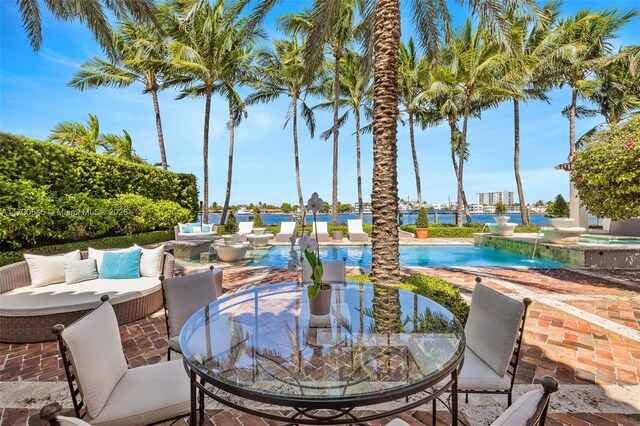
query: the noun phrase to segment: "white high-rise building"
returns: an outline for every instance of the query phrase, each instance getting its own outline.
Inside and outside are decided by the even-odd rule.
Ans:
[[[476,193],[476,204],[493,206],[499,202],[508,205],[514,204],[514,192],[510,191],[504,191],[500,192],[494,192]]]

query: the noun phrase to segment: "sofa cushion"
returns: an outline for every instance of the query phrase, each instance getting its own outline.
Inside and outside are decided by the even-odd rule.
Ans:
[[[102,265],[99,271],[100,278],[124,279],[139,278],[140,276],[140,262],[142,252],[140,248],[134,248],[133,250],[122,252],[108,252],[104,253],[103,258]]]
[[[62,337],[70,352],[75,373],[88,413],[92,417],[98,416],[118,383],[127,371],[127,363],[123,352],[116,315],[110,303],[102,303],[99,307],[72,324],[62,331]]]
[[[54,256],[44,256],[28,254],[23,254],[27,263],[31,280],[31,287],[37,287],[46,286],[52,284],[61,283],[65,281],[65,276],[64,261],[73,260],[81,260],[81,256],[80,249],[66,254]]]
[[[96,259],[96,261],[98,272],[100,272],[101,267],[104,254],[108,252],[125,252],[134,249],[134,247],[116,250],[100,250],[89,247],[87,257]]]
[[[95,259],[85,259],[81,260],[64,261],[65,277],[65,284],[73,284],[98,278],[97,268]]]
[[[160,282],[158,278],[152,277],[143,277],[135,279],[99,279],[81,282],[73,285],[55,284],[44,287],[20,287],[0,295],[0,316],[30,316],[54,314],[95,308],[99,302],[100,296],[106,294],[110,296],[110,303],[117,304],[148,295],[160,290]]]
[[[458,379],[458,388],[460,391],[465,390],[505,390],[510,388],[511,377],[507,375],[500,377],[491,367],[485,363],[471,350],[467,347],[465,350],[463,366]],[[450,380],[449,376],[436,385],[437,389],[443,386]]]
[[[134,248],[139,248],[143,251],[140,260],[140,276],[147,277],[159,277],[163,272],[164,248],[164,244],[152,249],[145,249],[134,244]]]
[[[102,425],[135,426],[154,423],[169,418],[181,415],[187,415],[190,411],[190,395],[189,378],[185,371],[182,360],[175,360],[129,369],[118,383],[99,415],[90,420],[91,425]]]
[[[501,426],[524,425],[533,417],[537,410],[538,405],[545,395],[544,390],[532,390],[522,396],[491,424],[491,426]]]

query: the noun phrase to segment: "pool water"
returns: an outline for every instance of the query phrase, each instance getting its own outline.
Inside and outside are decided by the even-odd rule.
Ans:
[[[585,243],[598,244],[617,244],[636,245],[640,245],[640,238],[628,237],[610,237],[602,236],[604,237],[588,236],[581,236],[579,241]]]
[[[439,267],[454,266],[473,266],[477,267],[490,266],[559,267],[564,266],[559,262],[542,259],[535,260],[516,254],[491,248],[466,245],[424,245],[422,246],[400,246],[400,265],[405,266]],[[372,257],[371,246],[322,246],[320,250],[320,257],[324,260],[338,260],[346,257],[346,266],[370,266]],[[254,258],[248,266],[286,267],[289,259],[290,246],[274,246],[267,250],[254,250],[248,252],[248,256]]]

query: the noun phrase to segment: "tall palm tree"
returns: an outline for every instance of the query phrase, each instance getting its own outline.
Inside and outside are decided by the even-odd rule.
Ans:
[[[236,88],[241,85],[247,85],[256,80],[255,71],[253,63],[254,55],[253,48],[257,38],[265,38],[261,29],[257,28],[248,36],[242,32],[242,23],[234,28],[235,33],[233,42],[235,47],[229,51],[221,68],[219,81],[216,86],[215,91],[227,99],[229,115],[229,145],[228,164],[227,183],[224,203],[220,221],[220,225],[225,224],[229,207],[231,193],[234,151],[235,129],[247,115],[245,103]]]
[[[125,130],[123,130],[123,136],[111,134],[104,135],[104,140],[107,145],[106,154],[126,161],[142,164],[147,162],[137,154],[133,148],[133,143],[130,134]]]
[[[285,121],[285,128],[291,120],[292,126],[295,172],[296,182],[300,212],[304,212],[305,206],[302,192],[300,176],[298,140],[298,114],[302,117],[313,138],[315,130],[315,120],[313,110],[306,104],[305,99],[308,93],[313,92],[314,88],[305,82],[305,71],[302,50],[296,36],[289,40],[274,40],[274,49],[264,49],[258,52],[257,57],[259,78],[253,83],[256,91],[248,96],[244,101],[248,105],[271,102],[282,96],[290,97],[290,105]]]
[[[246,3],[242,2],[230,3],[226,0],[218,0],[211,2],[176,2],[162,7],[162,15],[166,29],[172,40],[169,47],[172,67],[177,75],[167,81],[165,85],[171,87],[179,87],[183,88],[176,99],[205,97],[203,140],[203,221],[208,224],[209,198],[209,133],[212,97],[221,74],[221,69],[228,54],[233,48],[234,29]]]
[[[464,157],[467,147],[468,121],[472,114],[472,104],[475,99],[503,99],[513,96],[514,92],[509,87],[501,85],[501,79],[505,74],[507,58],[498,42],[489,39],[488,33],[481,29],[474,29],[471,20],[467,20],[463,29],[445,49],[443,53],[443,59],[446,66],[438,69],[433,77],[445,83],[444,87],[449,86],[456,86],[462,94],[463,101],[462,120],[462,129],[460,134],[458,174],[458,192],[456,224],[462,227],[463,203],[463,189]]]
[[[361,123],[362,113],[370,119],[372,114],[372,102],[373,88],[371,84],[371,69],[365,65],[364,56],[350,49],[342,60],[340,78],[341,90],[340,105],[345,111],[338,121],[341,128],[347,122],[350,113],[353,113],[355,122],[356,151],[357,188],[359,208],[359,218],[363,219],[363,208],[361,162],[361,143],[360,136],[365,130]],[[315,106],[313,108],[332,109],[334,105],[333,100]],[[327,140],[333,134],[333,126],[321,134],[322,139]]]
[[[115,57],[113,61],[108,61],[99,57],[95,57],[83,64],[68,85],[82,91],[102,87],[112,87],[119,88],[128,87],[135,83],[140,83],[144,86],[143,93],[151,94],[154,108],[157,134],[162,166],[165,171],[168,167],[158,97],[158,92],[162,87],[163,82],[170,72],[167,62],[168,56],[166,40],[154,25],[143,24],[130,20],[124,20],[113,34]]]
[[[153,0],[93,0],[77,1],[55,0],[46,0],[41,1],[57,20],[68,21],[78,20],[88,26],[94,37],[113,59],[117,56],[117,51],[114,46],[111,29],[108,22],[107,11],[115,15],[116,19],[124,19],[129,16],[133,17],[137,22],[153,24],[157,26],[157,21],[154,13],[155,7]],[[27,36],[34,51],[38,51],[42,44],[42,34],[40,10],[40,0],[16,0]]]
[[[613,54],[612,40],[616,38],[620,29],[637,16],[637,11],[623,11],[608,9],[592,13],[587,9],[583,9],[571,17],[559,21],[559,29],[562,33],[562,42],[580,44],[583,48],[564,63],[559,73],[562,85],[568,85],[571,90],[571,103],[568,108],[570,157],[572,159],[576,152],[575,137],[575,121],[578,107],[577,102],[579,97],[587,98],[595,92],[598,86],[598,82],[591,78],[593,71]]]
[[[98,148],[107,149],[107,144],[104,139],[104,135],[100,133],[100,127],[98,117],[92,114],[90,114],[86,125],[78,122],[62,122],[56,125],[51,131],[48,140],[55,143],[80,149],[89,152],[97,152]]]
[[[429,77],[429,64],[425,57],[420,59],[412,37],[410,37],[407,44],[400,42],[399,67],[399,85],[400,103],[404,113],[408,116],[409,135],[416,182],[417,199],[419,207],[423,205],[420,177],[419,163],[416,151],[414,129],[416,118],[420,119],[421,110],[418,97],[430,84]]]

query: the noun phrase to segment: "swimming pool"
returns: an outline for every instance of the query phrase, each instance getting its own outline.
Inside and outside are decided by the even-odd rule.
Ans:
[[[594,236],[591,235],[587,236],[581,236],[579,241],[583,243],[600,244],[615,244],[636,245],[640,245],[640,238],[636,237],[623,237],[601,236]]]
[[[400,249],[400,265],[405,266],[439,267],[454,266],[516,266],[539,267],[559,267],[564,266],[559,262],[542,259],[537,259],[533,261],[529,258],[520,255],[491,248],[466,245],[434,245],[406,246],[402,245]],[[346,257],[347,266],[370,266],[372,255],[370,246],[323,246],[320,250],[321,260],[338,260]],[[274,246],[267,250],[251,250],[246,255],[253,258],[248,266],[286,267],[289,259],[290,246]]]

